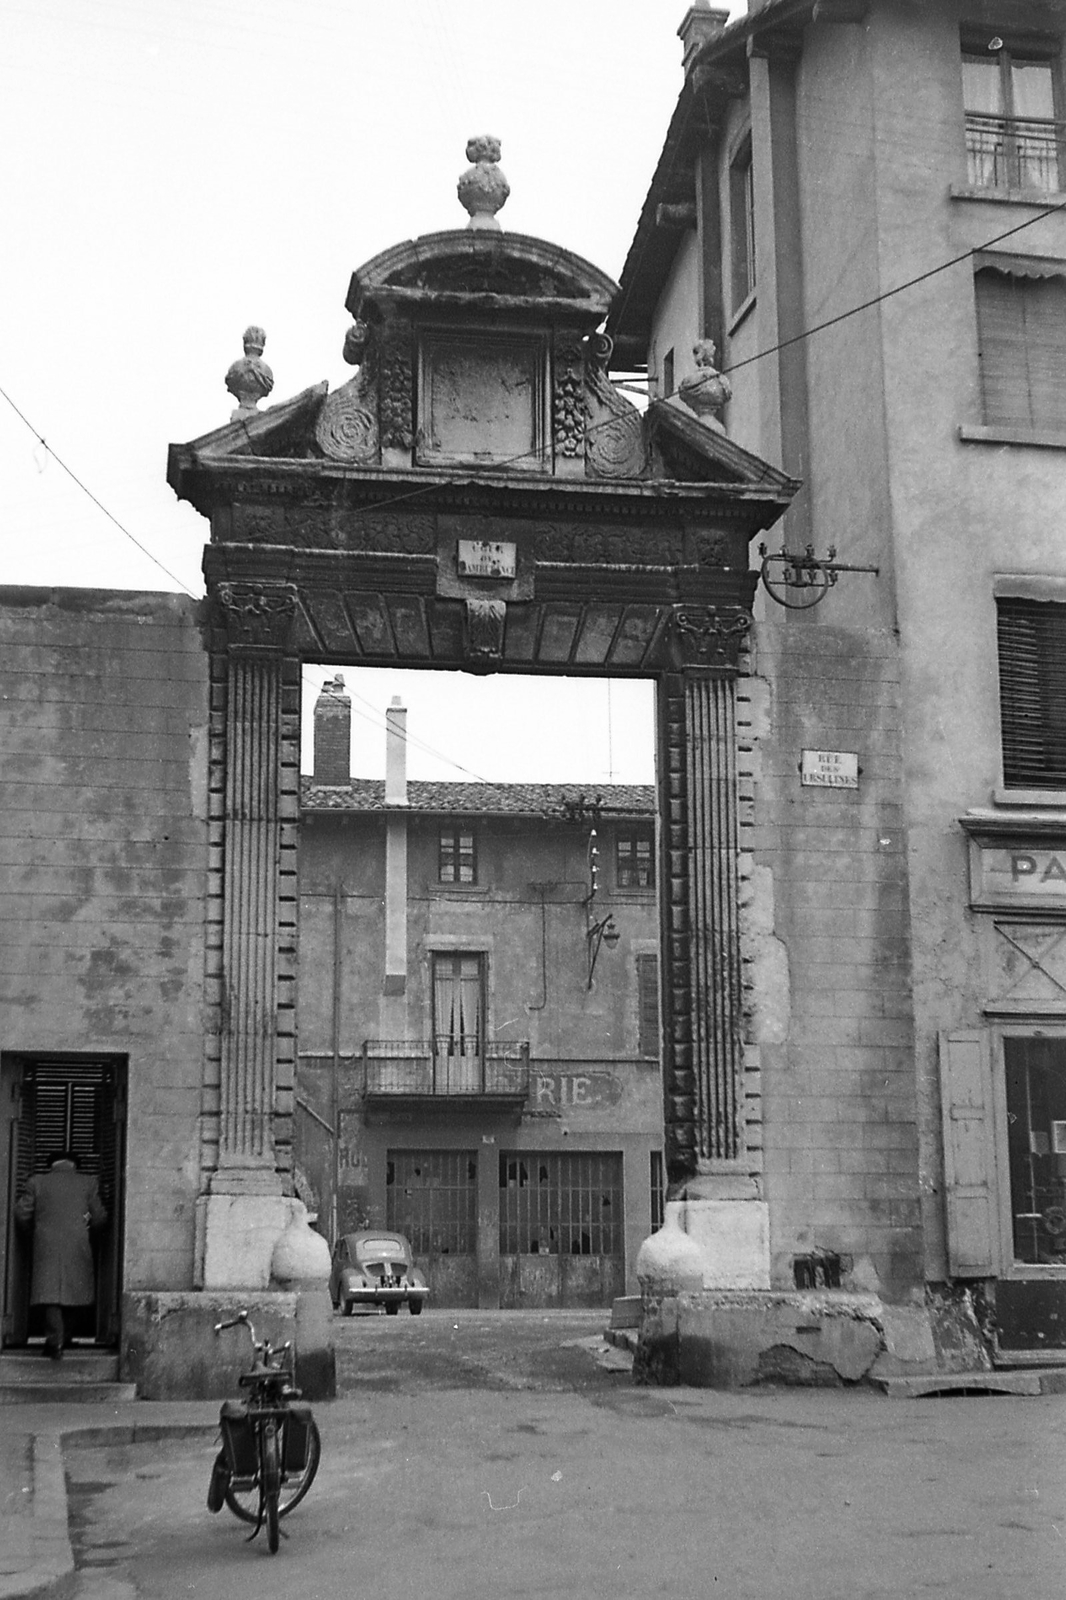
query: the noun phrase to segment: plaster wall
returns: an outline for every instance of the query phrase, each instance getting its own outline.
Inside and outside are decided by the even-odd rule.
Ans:
[[[587,986],[584,895],[587,891],[587,832],[556,821],[484,817],[477,820],[478,885],[452,886],[437,883],[439,818],[408,814],[408,971],[405,992],[387,999],[406,1024],[392,1035],[379,1032],[384,974],[384,817],[351,815],[305,818],[300,847],[299,1096],[324,1123],[334,1116],[334,1093],[341,1126],[338,1203],[342,1219],[361,1213],[384,1223],[387,1154],[400,1148],[479,1151],[479,1294],[483,1304],[498,1304],[498,1204],[495,1162],[503,1151],[608,1151],[622,1154],[627,1278],[632,1283],[637,1249],[650,1230],[650,1155],[662,1147],[662,1087],[658,1059],[640,1056],[637,957],[658,952],[656,891],[619,889],[614,884],[614,829],[600,827],[601,885],[596,915],[613,912],[620,935],[618,945],[600,951],[591,991]],[[428,1038],[432,1031],[432,953],[458,950],[484,952],[487,966],[486,1039],[530,1042],[530,1098],[523,1110],[480,1109],[474,1117],[456,1106],[417,1112],[363,1104],[361,1050],[366,1037]],[[340,1057],[336,1088],[333,1079],[334,884],[341,884]],[[308,1180],[318,1186],[309,1201],[327,1210],[321,1167],[327,1153],[320,1137],[317,1156],[309,1143]]]
[[[694,227],[682,233],[671,271],[657,306],[655,321],[656,331],[649,350],[649,375],[657,386],[653,392],[662,399],[663,361],[666,353],[672,349],[674,353],[674,390],[685,375],[696,370],[691,348],[700,336],[698,308],[700,299],[699,281],[700,267],[698,237]]]
[[[203,1067],[204,913],[207,797],[206,764],[207,667],[195,602],[174,595],[5,587],[0,592],[0,911],[4,935],[0,971],[0,1050],[23,1052],[114,1053],[128,1058],[128,1101],[125,1288],[187,1289],[192,1284],[194,1216],[199,1177],[198,1125]]]
[[[751,808],[742,814],[743,952],[749,994],[748,1045],[759,1061],[763,1112],[760,1188],[770,1207],[771,1282],[791,1286],[793,1256],[821,1249],[842,1256],[845,1286],[904,1300],[916,1290],[922,1271],[901,741],[900,669],[891,556],[886,550],[890,505],[884,414],[878,395],[882,338],[876,310],[807,341],[805,390],[771,356],[734,372],[730,432],[740,442],[776,461],[784,434],[809,451],[803,471],[816,550],[836,545],[841,561],[880,566],[880,575],[847,575],[817,610],[783,610],[762,590],[757,598],[752,681],[741,693],[742,785],[750,767]],[[868,245],[876,235],[873,96],[865,71],[864,29],[839,25],[810,28],[795,85],[796,162],[800,190],[790,206],[769,214],[765,196],[784,148],[780,80],[764,70],[756,85],[756,296],[729,342],[729,367],[775,344],[779,310],[803,288],[802,325],[809,328],[878,293],[878,268]],[[804,749],[853,752],[862,770],[857,790],[803,786],[798,773]],[[742,132],[744,112],[737,106],[722,141],[722,199],[728,204],[728,162]],[[764,124],[776,117],[773,140]]]
[[[488,955],[487,1038],[530,1041],[531,1056],[582,1059],[638,1055],[636,956],[657,951],[657,911],[654,891],[619,890],[613,886],[613,832],[601,829],[602,890],[597,899],[598,916],[613,912],[620,936],[615,949],[601,948],[591,992],[587,987],[584,896],[587,891],[586,833],[558,823],[481,818],[478,824],[478,884],[469,887],[437,884],[438,820],[408,815],[408,974],[403,1006],[409,1038],[428,1038],[432,1025],[431,955],[434,950],[482,950]],[[300,854],[300,968],[298,1025],[301,1052],[314,1053],[332,1050],[333,886],[341,887],[341,1050],[359,1052],[366,1037],[378,1037],[384,970],[384,818],[352,815],[343,819],[320,816],[304,823]]]
[[[969,808],[991,805],[1001,780],[994,579],[997,574],[1066,575],[1058,511],[1066,501],[1066,450],[960,439],[959,427],[982,423],[971,262],[964,261],[883,308],[886,425],[902,639],[907,802],[928,1274],[946,1275],[940,1196],[943,1180],[937,1035],[940,1029],[981,1025],[984,1000],[983,919],[969,912],[965,842],[957,819]],[[948,186],[966,187],[958,27],[972,13],[953,3],[922,7],[921,16],[883,7],[870,37],[879,123],[887,130],[906,120],[921,131],[921,147],[904,166],[894,162],[886,139],[877,144],[878,248],[883,280],[907,279],[1037,216],[1036,206],[952,197]],[[1066,259],[1066,219],[1061,214],[1032,223],[998,249]]]

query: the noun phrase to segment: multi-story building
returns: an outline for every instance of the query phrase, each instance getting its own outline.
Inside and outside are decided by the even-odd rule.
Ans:
[[[606,1305],[633,1280],[632,1263],[662,1198],[662,1098],[659,1052],[655,797],[652,787],[420,781],[406,777],[406,710],[389,707],[385,780],[349,777],[351,702],[340,679],[330,679],[317,700],[314,774],[302,780],[299,867],[300,966],[295,1158],[297,1183],[331,1239],[368,1223],[406,1232],[430,1283],[434,1305]]]
[[[652,392],[672,408],[707,369],[709,339],[732,391],[722,415],[729,438],[803,480],[763,566],[739,738],[753,806],[740,846],[747,984],[746,1046],[760,1072],[762,1141],[744,1157],[770,1223],[766,1284],[780,1290],[819,1274],[916,1310],[932,1285],[951,1285],[955,1304],[973,1304],[1001,1353],[1066,1348],[1066,210],[1066,132],[1062,49],[1066,7],[1054,0],[765,0],[740,21],[697,3],[683,20],[684,81],[608,321],[619,366],[647,363]]]

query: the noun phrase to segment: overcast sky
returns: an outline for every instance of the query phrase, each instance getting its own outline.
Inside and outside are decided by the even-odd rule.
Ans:
[[[409,0],[405,5],[346,0],[3,0],[4,48],[0,62],[0,211],[5,227],[0,314],[0,508],[4,583],[203,592],[200,564],[207,524],[165,485],[166,447],[222,426],[234,405],[222,382],[250,321],[265,327],[276,402],[326,378],[333,388],[351,376],[340,355],[348,317],[343,305],[351,270],[396,241],[467,222],[454,193],[469,135],[497,134],[512,192],[500,223],[572,248],[617,278],[681,83],[679,27],[686,0]],[[598,683],[567,680],[556,703],[543,683],[534,700],[512,685],[510,715],[496,681],[439,673],[410,686],[367,680],[382,708],[397,689],[412,706],[412,729],[479,777],[646,781],[651,777],[649,686],[615,686]],[[13,404],[125,531],[79,488],[12,409]],[[412,743],[412,773],[460,778],[457,767],[434,766]]]

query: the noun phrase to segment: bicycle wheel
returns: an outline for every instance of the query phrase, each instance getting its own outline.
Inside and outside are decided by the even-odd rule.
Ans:
[[[321,1453],[320,1435],[316,1423],[312,1420],[310,1424],[307,1463],[302,1472],[291,1472],[282,1476],[278,1500],[278,1516],[283,1517],[296,1506],[310,1488],[319,1466]],[[228,1480],[225,1490],[225,1502],[230,1511],[242,1521],[253,1523],[259,1522],[259,1474],[253,1479]]]
[[[281,1481],[280,1441],[276,1422],[270,1421],[264,1425],[260,1436],[262,1512],[263,1520],[266,1524],[268,1548],[271,1554],[277,1553],[279,1543],[279,1497]]]

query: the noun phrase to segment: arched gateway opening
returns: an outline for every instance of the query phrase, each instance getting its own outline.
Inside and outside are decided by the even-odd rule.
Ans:
[[[779,519],[797,486],[673,396],[638,412],[609,381],[610,343],[600,332],[617,286],[583,259],[540,240],[483,226],[421,237],[382,253],[353,275],[346,303],[354,320],[344,350],[357,375],[331,394],[323,384],[260,413],[261,363],[250,353],[241,407],[228,427],[170,452],[169,480],[212,524],[203,564],[209,593],[212,696],[209,986],[199,1276],[205,1288],[237,1281],[233,1267],[264,1248],[292,1190],[298,951],[299,740],[301,664],[385,665],[495,673],[652,678],[656,684],[662,1093],[668,1182],[751,1171],[745,1084],[738,884],[742,796],[738,775],[738,695],[756,575],[749,569],[748,542]]]

